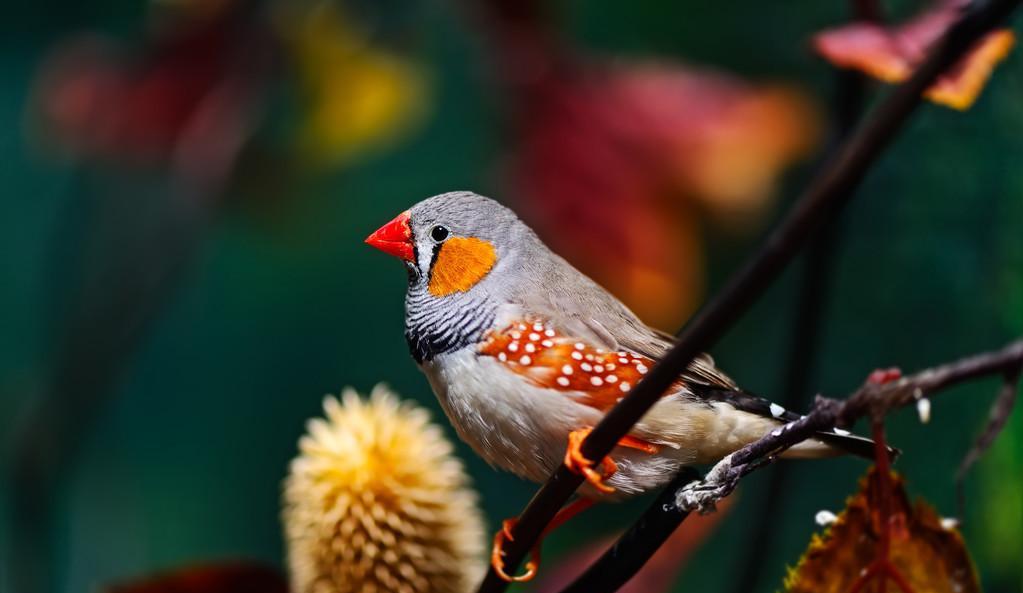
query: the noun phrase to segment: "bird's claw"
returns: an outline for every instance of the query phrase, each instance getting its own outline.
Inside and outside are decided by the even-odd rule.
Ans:
[[[495,533],[491,555],[491,565],[497,576],[506,582],[524,582],[532,580],[536,575],[540,561],[539,547],[533,547],[530,560],[525,564],[525,572],[521,575],[509,575],[505,572],[503,558],[505,554],[503,547],[505,541],[515,541],[512,532],[518,519],[504,519],[501,528]]]
[[[590,432],[590,427],[570,432],[568,438],[568,446],[565,454],[564,463],[569,470],[583,475],[588,482],[599,491],[606,493],[614,492],[614,488],[604,482],[617,471],[617,466],[610,457],[604,457],[601,463],[603,474],[593,469],[594,462],[584,457],[581,451],[582,443]]]
[[[731,454],[716,464],[704,479],[691,482],[680,489],[676,495],[676,506],[685,511],[696,511],[703,515],[716,511],[716,502],[724,498],[733,492],[738,482],[738,473],[732,471]]]

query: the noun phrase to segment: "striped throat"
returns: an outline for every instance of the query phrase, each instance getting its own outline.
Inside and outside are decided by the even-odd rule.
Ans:
[[[440,298],[431,293],[426,283],[412,283],[406,296],[405,336],[412,356],[420,364],[431,360],[438,355],[457,350],[480,342],[485,334],[493,326],[498,306],[484,295],[474,296],[467,292],[459,292]]]

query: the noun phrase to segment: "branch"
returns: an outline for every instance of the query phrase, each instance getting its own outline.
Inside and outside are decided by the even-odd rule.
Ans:
[[[587,459],[600,459],[609,454],[615,445],[658,399],[695,357],[715,343],[776,279],[829,212],[837,210],[849,200],[868,170],[900,130],[921,100],[921,95],[941,73],[958,61],[981,37],[1005,21],[1022,0],[993,0],[966,13],[933,48],[926,59],[908,80],[891,93],[815,179],[781,224],[767,239],[762,247],[707,306],[703,308],[681,332],[675,345],[631,392],[603,418],[582,444],[581,452]],[[581,483],[583,478],[560,465],[530,502],[513,529],[513,540],[505,548],[505,567],[514,571],[537,541],[546,526]],[[500,593],[509,585],[500,579],[491,567],[479,589],[479,593]]]
[[[596,561],[578,578],[564,589],[560,593],[591,593],[595,591],[615,591],[627,582],[661,546],[688,516],[690,512],[677,507],[675,492],[699,476],[695,469],[688,467],[683,469],[663,491],[638,520]]]
[[[1008,345],[1000,351],[979,354],[917,373],[888,383],[881,384],[868,381],[846,400],[837,400],[818,396],[813,410],[807,415],[776,430],[731,454],[716,464],[703,481],[691,483],[678,492],[677,504],[681,509],[706,511],[712,509],[715,503],[732,492],[740,479],[758,467],[770,462],[782,451],[813,436],[818,432],[840,426],[849,426],[858,419],[868,415],[879,417],[891,410],[914,404],[950,387],[966,381],[994,374],[1016,377],[1023,364],[1023,338]]]
[[[917,402],[922,398],[962,382],[993,374],[1003,374],[1007,377],[1003,395],[1023,364],[1023,339],[997,352],[982,354],[923,371],[899,381],[882,385],[867,383],[845,401],[820,398],[813,412],[733,454],[715,465],[704,480],[690,483],[681,488],[682,478],[678,477],[660,494],[657,500],[618,541],[577,580],[560,593],[602,593],[615,591],[638,571],[666,537],[664,530],[669,534],[683,522],[692,510],[707,511],[715,503],[732,492],[741,478],[756,469],[772,462],[782,450],[811,436],[818,430],[831,428],[838,423],[848,423],[873,411],[878,413]]]

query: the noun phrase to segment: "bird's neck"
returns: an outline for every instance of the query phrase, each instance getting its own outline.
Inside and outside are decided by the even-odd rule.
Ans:
[[[485,333],[494,323],[497,307],[486,298],[474,297],[462,292],[436,298],[422,284],[410,286],[406,298],[406,318],[405,335],[413,358],[420,364],[446,352],[451,352],[479,342]]]

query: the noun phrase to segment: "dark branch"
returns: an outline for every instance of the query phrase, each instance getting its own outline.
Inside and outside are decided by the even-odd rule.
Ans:
[[[901,129],[921,100],[921,95],[939,75],[955,63],[985,34],[1003,23],[1022,0],[993,0],[966,13],[933,48],[926,59],[910,78],[888,96],[832,161],[813,181],[782,223],[767,239],[764,244],[713,300],[698,313],[679,335],[676,344],[634,389],[603,418],[582,445],[582,454],[588,459],[600,459],[609,454],[617,442],[638,421],[697,355],[711,347],[774,281],[817,228],[825,215],[838,209],[848,201],[868,170]],[[505,547],[507,570],[515,569],[560,508],[581,484],[581,477],[561,465],[539,490],[520,517],[513,533],[515,540]],[[490,568],[479,589],[479,593],[498,593],[508,587]]]
[[[980,377],[996,374],[1015,374],[1023,365],[1023,340],[1019,340],[998,351],[976,355],[914,374],[889,383],[879,384],[867,382],[846,400],[837,400],[818,396],[813,410],[807,415],[772,432],[759,440],[740,449],[716,464],[703,481],[689,484],[678,493],[679,508],[705,511],[713,508],[714,503],[732,492],[740,479],[782,451],[812,436],[819,431],[839,426],[848,426],[864,416],[880,417],[890,410],[910,405],[950,387]]]
[[[560,593],[591,593],[597,591],[616,591],[630,579],[662,545],[688,516],[690,512],[677,507],[675,492],[699,476],[694,468],[684,468],[664,490],[637,521],[593,564],[577,579]]]

